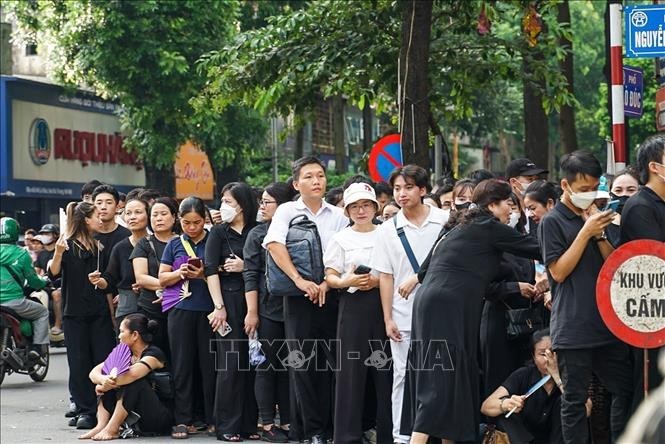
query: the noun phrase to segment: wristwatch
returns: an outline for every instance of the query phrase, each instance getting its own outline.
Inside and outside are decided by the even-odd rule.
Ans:
[[[599,242],[605,240],[607,240],[607,236],[605,230],[603,230],[599,237],[595,237],[593,238],[595,242]]]
[[[215,309],[217,310],[221,310],[226,306],[223,304],[214,304]]]

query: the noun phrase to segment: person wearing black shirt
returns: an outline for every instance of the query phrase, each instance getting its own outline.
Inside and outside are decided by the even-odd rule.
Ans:
[[[167,360],[171,359],[170,347],[168,341],[168,329],[167,322],[168,318],[161,308],[161,295],[163,290],[158,278],[160,262],[167,243],[175,236],[174,230],[177,216],[177,205],[173,199],[166,197],[157,199],[150,208],[150,226],[153,233],[139,240],[130,256],[133,266],[136,282],[140,287],[140,292],[138,298],[138,312],[144,314],[150,319],[156,320],[158,324],[154,335],[154,343],[165,353]]]
[[[261,439],[256,433],[257,409],[254,393],[254,371],[250,369],[249,360],[248,335],[255,333],[256,325],[246,326],[245,322],[248,311],[242,272],[244,267],[243,250],[248,232],[256,225],[257,202],[251,187],[244,183],[232,182],[222,188],[222,204],[220,209],[222,224],[216,225],[212,228],[206,247],[205,262],[205,272],[208,285],[213,301],[221,300],[221,304],[215,303],[214,320],[230,326],[231,330],[222,340],[216,341],[217,353],[217,374],[215,404],[216,431],[219,440],[235,442],[245,439]]]
[[[59,236],[59,226],[52,224],[43,225],[35,239],[39,240],[44,246],[38,254],[34,265],[40,275],[46,275],[48,263],[53,257],[55,250],[55,243]],[[52,302],[53,320],[53,326],[50,331],[52,340],[62,340],[62,297],[58,281],[45,288],[50,297]]]
[[[283,341],[285,337],[283,309],[283,298],[271,296],[267,288],[265,275],[266,265],[266,250],[261,246],[274,213],[279,205],[290,200],[291,192],[287,184],[274,183],[267,186],[263,193],[259,208],[259,217],[264,223],[258,225],[249,232],[243,249],[245,296],[248,308],[245,324],[251,327],[258,322],[258,336],[261,341],[262,350],[267,359],[257,366],[254,388],[263,430],[262,437],[265,442],[287,442],[291,417],[289,390],[289,379],[287,370],[282,364],[288,356],[288,350]],[[275,426],[276,404],[279,408],[280,427]]]
[[[601,319],[596,303],[596,281],[605,258],[614,250],[604,233],[605,228],[611,223],[614,213],[610,210],[601,212],[593,205],[603,169],[593,154],[583,151],[577,151],[562,157],[560,164],[564,177],[560,182],[565,193],[555,207],[540,223],[538,234],[540,240],[543,260],[547,268],[553,297],[553,303],[550,325],[553,349],[558,353],[559,368],[566,390],[562,398],[562,434],[565,443],[587,442],[589,433],[585,418],[584,404],[587,397],[587,389],[593,372],[613,396],[611,419],[611,431],[613,439],[617,439],[624,428],[629,415],[633,386],[628,347],[612,334]]]
[[[53,259],[48,265],[48,273],[51,280],[62,277],[62,293],[64,306],[63,321],[64,332],[67,339],[67,357],[69,368],[69,386],[71,395],[80,413],[73,423],[78,429],[89,429],[95,427],[96,398],[94,387],[87,376],[96,363],[104,360],[115,344],[114,332],[105,297],[95,290],[88,276],[97,270],[98,260],[98,244],[93,237],[94,230],[99,226],[96,207],[88,202],[70,203],[67,208],[68,222],[71,235],[67,238],[61,236],[57,242]]]
[[[162,433],[167,432],[172,423],[171,408],[161,401],[147,379],[152,371],[163,369],[167,365],[163,352],[151,343],[156,321],[149,321],[143,314],[130,314],[121,322],[119,338],[120,342],[127,345],[131,351],[131,365],[127,372],[115,376],[103,374],[104,361],[97,365],[90,373],[89,379],[95,384],[95,390],[100,398],[97,409],[98,422],[96,427],[80,437],[80,439],[107,440],[118,438],[120,428],[127,418],[129,412],[135,412],[139,417],[137,425],[142,432],[153,433]]]
[[[638,193],[629,198],[624,207],[621,219],[621,242],[624,243],[640,239],[649,239],[665,243],[665,135],[659,134],[647,138],[640,146],[637,156],[640,179],[645,185]],[[634,372],[636,382],[634,406],[644,398],[644,381],[644,355],[642,349],[633,348]],[[658,353],[664,348],[650,349],[648,355],[650,363],[648,377],[649,389],[656,388],[663,379],[657,368]]]

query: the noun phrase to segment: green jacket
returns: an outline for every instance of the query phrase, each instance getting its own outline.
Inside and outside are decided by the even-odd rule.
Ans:
[[[0,244],[0,304],[16,299],[24,298],[23,288],[12,275],[7,268],[10,267],[18,278],[23,280],[22,285],[26,280],[28,286],[37,290],[41,289],[46,286],[46,281],[40,278],[37,274],[33,266],[29,253],[24,249],[16,245],[10,244]]]

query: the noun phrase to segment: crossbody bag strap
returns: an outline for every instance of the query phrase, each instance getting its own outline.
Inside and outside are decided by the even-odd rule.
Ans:
[[[197,256],[190,242],[186,239],[185,239],[184,235],[181,235],[180,238],[184,248],[190,258],[196,258]]]
[[[2,264],[3,268],[4,266],[19,286],[19,287],[23,289],[25,280],[21,281],[21,280],[13,269],[9,266],[5,264]]]
[[[395,216],[393,219],[397,234],[402,244],[408,259],[415,274],[419,272],[420,266],[410,245],[407,238],[403,227],[397,227],[397,221]]]

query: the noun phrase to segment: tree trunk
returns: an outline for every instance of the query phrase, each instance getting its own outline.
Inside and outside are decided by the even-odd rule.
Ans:
[[[401,88],[399,100],[401,113],[400,119],[401,131],[401,140],[404,164],[414,163],[429,170],[431,166],[431,161],[429,153],[429,126],[428,121],[430,113],[428,70],[432,16],[432,0],[407,0],[402,2],[402,28],[400,58],[400,82]]]
[[[175,172],[173,167],[160,169],[150,165],[144,164],[146,179],[146,188],[156,189],[168,196],[175,196]]]
[[[366,100],[364,107],[362,111],[363,127],[363,152],[369,152],[372,146],[373,138],[372,133],[373,125],[373,121],[372,110],[368,100]]]
[[[304,123],[296,132],[296,136],[294,154],[294,161],[302,157],[303,157],[304,147]]]
[[[572,106],[564,104],[560,109],[559,118],[559,134],[563,153],[570,153],[578,149],[577,142],[574,109]],[[572,49],[572,41],[562,36],[559,38],[560,46],[567,51],[566,57],[560,64],[562,72],[567,81],[568,85],[567,89],[572,94],[574,93],[573,70],[574,61]],[[558,15],[557,19],[559,24],[570,30],[571,24],[569,1],[566,0],[558,4]]]
[[[523,107],[525,131],[524,149],[526,157],[533,161],[537,165],[542,168],[548,163],[549,125],[548,118],[542,105],[542,97],[537,88],[526,80],[523,83]],[[525,72],[529,69],[528,65],[524,64]]]
[[[346,172],[345,163],[346,159],[344,117],[344,100],[339,96],[332,97],[332,129],[333,135],[332,139],[335,155],[335,172],[339,174]]]

